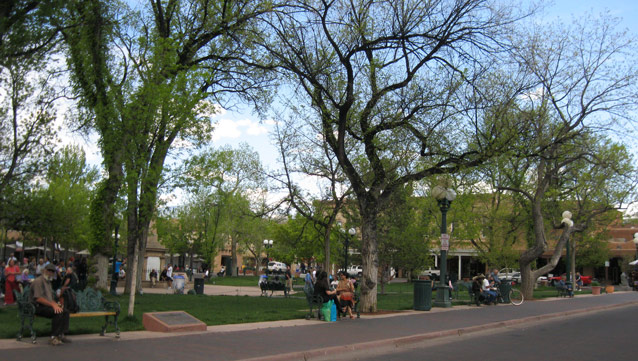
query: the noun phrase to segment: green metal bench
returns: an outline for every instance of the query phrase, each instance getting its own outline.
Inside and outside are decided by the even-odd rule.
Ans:
[[[76,296],[76,301],[80,310],[79,312],[70,314],[70,318],[89,317],[105,317],[105,322],[99,335],[104,336],[108,325],[113,325],[115,328],[116,338],[120,338],[120,330],[117,323],[120,312],[120,306],[118,302],[111,302],[104,299],[100,291],[90,288],[80,291],[73,291]],[[33,322],[35,318],[35,306],[30,300],[30,287],[25,287],[24,291],[20,293],[18,290],[13,290],[16,298],[21,325],[20,329],[17,335],[17,341],[21,340],[25,326],[25,322],[31,333],[32,343],[36,343],[36,334],[33,328]]]
[[[557,291],[557,297],[573,297],[573,291],[570,296],[570,292],[567,286],[562,286],[556,282],[555,287]]]
[[[475,294],[472,289],[472,283],[470,282],[457,282],[457,298],[458,296],[458,290],[462,287],[466,289],[468,293],[469,299],[469,304],[476,304],[478,307],[481,303],[480,296],[480,292],[479,294]]]
[[[323,303],[323,299],[318,295],[314,295],[314,291],[313,287],[304,286],[304,293],[309,307],[309,311],[305,318],[308,320],[314,318],[314,314],[313,309],[316,309],[317,317],[318,320],[321,319],[321,314],[320,310]]]

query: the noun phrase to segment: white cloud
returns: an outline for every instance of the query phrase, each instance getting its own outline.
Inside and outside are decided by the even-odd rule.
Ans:
[[[218,120],[213,133],[213,140],[216,141],[226,138],[236,139],[244,135],[257,136],[263,135],[268,133],[268,128],[256,121],[248,119],[233,120],[226,118],[220,118]]]

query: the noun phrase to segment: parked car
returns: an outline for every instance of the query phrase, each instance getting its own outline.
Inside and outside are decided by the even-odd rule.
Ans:
[[[549,282],[549,285],[554,286],[556,282],[557,282],[561,279],[561,275],[555,276],[551,274],[548,274],[548,277],[541,277],[543,278]],[[581,275],[581,280],[583,283],[583,285],[590,285],[592,281],[593,276],[587,276]],[[575,279],[572,275],[572,278],[575,283]]]
[[[434,280],[438,280],[438,279],[440,276],[440,270],[438,269],[434,269],[431,267],[428,268],[424,270],[419,273],[419,276],[427,276],[431,279]]]
[[[352,265],[348,267],[347,274],[351,277],[361,277],[362,275],[362,266],[358,265]]]
[[[285,271],[287,267],[286,268],[286,264],[281,262],[272,261],[268,263],[268,270],[271,271]]]
[[[517,275],[517,282],[520,282],[520,271],[512,269],[513,268],[504,268],[500,270],[499,271],[498,276],[500,280],[514,281],[514,275]]]

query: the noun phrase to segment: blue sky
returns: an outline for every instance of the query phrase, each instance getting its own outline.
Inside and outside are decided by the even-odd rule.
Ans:
[[[277,151],[270,138],[274,123],[270,121],[259,121],[258,117],[253,114],[250,108],[246,107],[230,111],[224,110],[214,118],[218,123],[213,138],[212,146],[217,147],[228,145],[235,147],[243,142],[248,144],[259,153],[263,164],[270,169],[278,167],[277,160]],[[556,0],[548,4],[544,11],[544,15],[540,17],[544,21],[554,21],[571,22],[574,17],[581,17],[591,12],[595,14],[607,11],[613,16],[622,18],[620,26],[627,29],[632,33],[638,34],[638,1],[634,0]],[[96,145],[96,138],[87,142],[76,136],[65,136],[65,141],[77,143],[84,146],[89,161],[93,164],[99,165],[101,161],[99,150]]]
[[[273,129],[272,123],[259,124],[257,117],[251,114],[250,109],[244,109],[236,112],[227,112],[219,117],[221,124],[215,139],[216,146],[227,144],[235,146],[241,142],[246,142],[260,153],[264,164],[271,167],[276,167],[277,152],[269,139],[270,133]],[[620,24],[620,28],[626,28],[634,34],[638,34],[638,0],[609,0],[605,1],[595,0],[557,0],[549,2],[543,13],[548,17],[542,17],[546,20],[553,20],[567,22],[571,22],[574,17],[580,17],[592,12],[595,14],[607,11],[615,17],[623,18]],[[255,132],[257,126],[260,130]]]

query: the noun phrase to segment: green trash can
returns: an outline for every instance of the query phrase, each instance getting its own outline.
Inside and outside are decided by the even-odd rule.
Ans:
[[[200,295],[204,294],[204,283],[205,285],[203,274],[197,274],[195,275],[194,284],[194,289],[196,294]]]
[[[500,293],[504,303],[510,303],[510,300],[509,293],[512,287],[511,282],[512,281],[506,280],[502,280],[499,286],[499,291]]]
[[[414,302],[414,310],[425,311],[429,311],[432,306],[432,280],[414,280],[414,294],[413,298]]]

